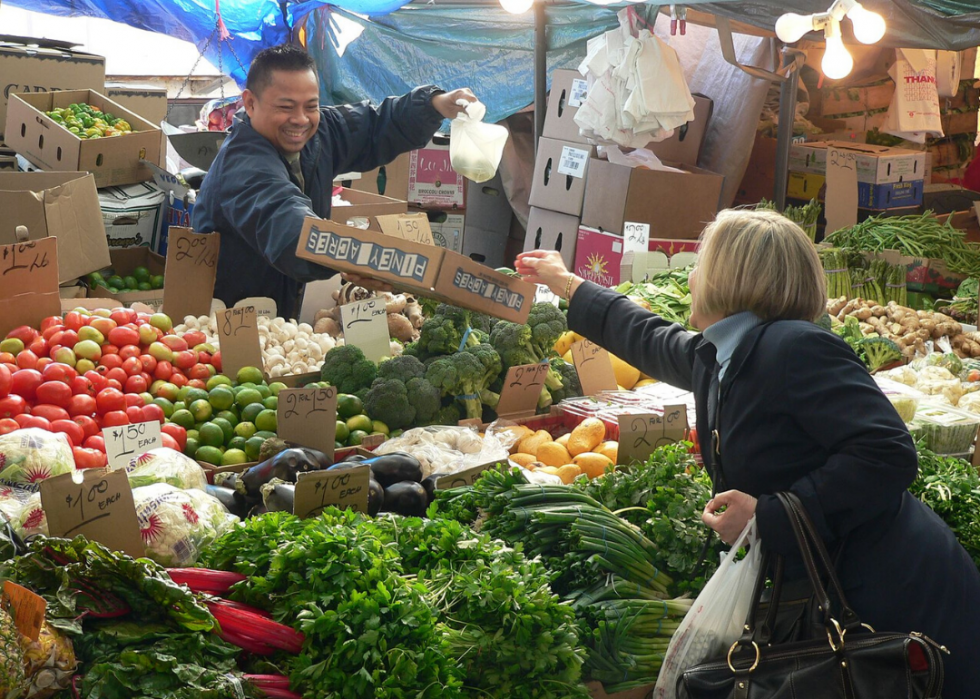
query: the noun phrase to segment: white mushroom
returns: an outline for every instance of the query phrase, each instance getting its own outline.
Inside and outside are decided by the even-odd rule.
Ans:
[[[310,324],[304,322],[298,325],[298,330],[303,333],[310,334],[314,331]]]

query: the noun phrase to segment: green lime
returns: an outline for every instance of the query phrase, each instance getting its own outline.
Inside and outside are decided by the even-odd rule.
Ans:
[[[360,414],[363,409],[363,405],[361,399],[354,395],[348,394],[338,394],[337,412],[340,417],[345,419]]]
[[[373,428],[372,433],[379,433],[388,436],[390,431],[386,424],[377,420],[372,421]]]
[[[233,405],[230,409],[217,412],[214,416],[215,417],[224,419],[234,426],[239,423],[238,411]]]
[[[235,402],[235,396],[232,390],[226,386],[218,386],[208,391],[208,402],[217,410],[225,410],[231,407]]]
[[[269,387],[273,396],[278,396],[279,392],[283,389],[288,388],[285,384],[277,381],[270,384],[269,383]]]
[[[335,440],[342,442],[346,442],[349,436],[350,432],[349,428],[347,426],[346,422],[337,419],[336,423]]]
[[[149,291],[153,288],[149,282],[139,282],[137,288],[141,291]]]
[[[108,287],[115,289],[125,289],[125,283],[122,277],[118,275],[111,275],[107,281]]]
[[[394,439],[401,436],[404,432],[403,428],[398,430],[392,431],[389,436],[389,438]]]
[[[200,441],[196,438],[192,438],[188,437],[186,443],[184,450],[184,454],[192,458],[194,457],[196,453],[200,446]]]
[[[372,420],[367,415],[355,415],[347,419],[346,423],[350,431],[363,431],[368,433],[374,429]]]
[[[265,377],[260,369],[256,367],[242,367],[237,374],[237,382],[240,384],[248,383],[259,384],[264,382]]]
[[[266,409],[259,413],[255,421],[255,425],[258,430],[274,432],[277,430],[277,411]]]
[[[259,458],[261,447],[264,439],[260,437],[254,436],[246,440],[245,451],[250,461],[257,461]]]
[[[246,439],[239,436],[234,436],[228,443],[228,450],[241,450],[244,452],[246,444]]]
[[[221,450],[213,446],[201,446],[195,453],[194,458],[199,461],[215,465],[221,465],[223,457]]]
[[[187,399],[188,394],[192,389],[193,387],[186,385],[179,388],[177,395],[177,399],[186,403],[192,402]]]
[[[222,446],[225,442],[225,435],[221,426],[213,423],[205,423],[200,430],[200,440],[203,445],[214,447]]]
[[[234,426],[234,431],[236,435],[247,440],[253,437],[257,431],[256,426],[250,422],[241,422]]]
[[[225,444],[231,440],[234,436],[234,429],[230,422],[222,418],[213,418],[210,423],[212,425],[217,425],[223,431],[224,437],[221,443]]]
[[[336,441],[335,442],[335,450],[339,450],[345,448],[346,448],[346,444]]]
[[[125,289],[130,290],[137,290],[139,281],[134,277],[130,275],[126,275],[123,279]]]
[[[150,280],[151,285],[153,289],[162,289],[164,286],[164,275],[153,275]]]
[[[174,401],[174,411],[176,412],[182,410],[186,410],[186,402],[182,400]]]
[[[219,385],[231,387],[232,383],[231,379],[221,374],[217,374],[209,379],[206,384],[206,388],[209,392]]]
[[[261,384],[256,387],[256,389],[260,394],[262,396],[263,400],[268,398],[272,396],[271,389],[267,385]]]
[[[149,282],[151,277],[150,271],[144,266],[137,266],[133,271],[132,277],[135,277],[138,282]]]
[[[248,459],[246,453],[240,449],[230,449],[226,450],[222,456],[221,465],[237,465],[246,463]]]
[[[170,418],[174,412],[174,404],[165,398],[159,397],[152,399],[152,402],[160,407],[163,411],[165,418]]]
[[[361,444],[363,439],[368,436],[369,433],[363,430],[352,430],[347,441],[348,445],[353,446],[357,446]]]
[[[194,417],[187,409],[176,409],[175,405],[175,410],[170,418],[172,422],[188,430],[193,428],[195,422]]]
[[[213,412],[213,408],[207,400],[194,400],[188,407],[188,409],[196,421],[201,422],[209,420],[212,416]]]
[[[254,422],[259,413],[266,409],[262,403],[253,403],[242,408],[241,413],[241,420],[244,422]]]
[[[260,393],[255,389],[249,388],[243,388],[237,395],[235,400],[238,406],[242,408],[254,403],[261,403],[262,397]]]
[[[258,430],[254,436],[263,439],[263,441],[266,439],[278,437],[275,432],[264,430]]]
[[[278,397],[273,395],[272,395],[263,399],[262,404],[266,409],[273,410],[278,410]]]
[[[208,401],[209,397],[208,392],[203,389],[191,387],[188,386],[188,391],[185,397],[181,399],[189,404],[195,401],[201,400]]]
[[[199,441],[199,430],[194,428],[187,430],[186,434],[188,438],[192,438]]]

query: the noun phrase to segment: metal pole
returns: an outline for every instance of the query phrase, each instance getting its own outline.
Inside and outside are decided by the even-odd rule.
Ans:
[[[801,64],[797,60],[798,50],[782,47],[781,58],[784,67],[792,65],[786,75],[786,80],[781,83],[775,169],[774,176],[775,187],[774,200],[777,209],[781,211],[785,210],[790,149],[792,144],[797,98],[798,81]]]
[[[534,15],[534,114],[535,154],[537,150],[538,139],[542,136],[546,111],[547,89],[547,35],[546,31],[547,23],[545,0],[535,0],[533,7]]]

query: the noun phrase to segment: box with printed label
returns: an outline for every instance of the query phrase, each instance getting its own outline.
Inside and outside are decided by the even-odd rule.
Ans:
[[[165,275],[166,258],[154,253],[147,246],[130,248],[110,250],[111,269],[114,274],[124,277],[131,276],[136,267],[147,267],[151,276]],[[115,292],[105,287],[99,286],[89,292],[89,297],[113,299],[126,306],[138,302],[157,307],[163,304],[164,288],[145,290],[136,290],[121,292]]]
[[[102,92],[105,82],[105,61],[103,57],[74,50],[72,43],[48,39],[1,36],[0,41],[0,90],[0,142],[4,142],[4,129],[9,96],[16,93],[44,93],[63,90],[91,89]]]
[[[554,70],[543,131],[544,138],[587,144],[588,140],[583,136],[574,120],[575,115],[587,96],[588,81],[577,70]]]
[[[167,202],[167,194],[151,182],[99,189],[99,197],[108,244],[111,249],[146,246],[155,251],[159,248],[159,239],[164,217],[164,212]]]
[[[535,285],[507,276],[466,257],[440,247],[417,243],[369,230],[359,229],[311,217],[306,219],[296,251],[297,257],[340,271],[369,275],[403,289],[445,302],[519,323],[526,322],[536,289]]]
[[[461,254],[463,250],[464,235],[466,216],[462,214],[440,211],[428,211],[427,215],[431,232],[436,245]]]
[[[789,166],[790,171],[822,175],[826,174],[828,149],[843,149],[857,153],[857,179],[859,183],[884,184],[924,179],[926,152],[860,143],[844,142],[815,142],[792,145]]]
[[[923,203],[924,180],[919,179],[900,182],[874,185],[866,182],[858,182],[858,207],[863,209],[878,210],[886,210],[919,206]],[[816,198],[822,201],[825,196],[826,177],[822,175],[794,172],[790,172],[787,185],[787,196],[798,199],[809,199]]]
[[[720,175],[696,167],[680,166],[662,170],[629,167],[598,159],[591,161],[582,214],[582,225],[621,235],[627,222],[650,224],[650,237],[672,239],[697,239],[706,224],[713,220],[717,212],[724,178]]]
[[[408,190],[409,172],[411,157],[411,153],[403,153],[391,162],[371,171],[363,173],[345,173],[335,178],[335,183],[341,183],[350,189],[407,201],[408,197]]]
[[[406,213],[408,208],[407,202],[367,192],[344,188],[340,193],[340,198],[351,205],[347,206],[333,206],[331,210],[330,219],[343,224],[362,223],[366,220],[370,229],[380,231],[376,218],[377,216]]]
[[[584,279],[606,287],[614,287],[620,283],[621,265],[623,254],[623,239],[621,235],[583,226],[578,228],[575,252],[574,273]]]
[[[8,105],[6,139],[7,144],[35,165],[44,170],[75,170],[92,172],[99,187],[137,183],[152,180],[152,171],[140,161],[159,162],[162,145],[161,131],[158,127],[93,90],[72,90],[50,93],[11,95]],[[109,137],[82,139],[44,113],[57,108],[64,108],[74,103],[85,103],[130,122],[133,132]]]
[[[578,217],[538,208],[532,207],[529,215],[525,240],[523,249],[527,251],[539,249],[559,251],[566,266],[571,267],[575,261],[576,242],[580,223]]]
[[[465,179],[452,169],[449,150],[448,139],[439,138],[440,143],[433,139],[425,148],[410,152],[408,182],[408,200],[411,204],[429,208],[460,209],[465,207]]]
[[[29,238],[34,240],[49,236],[57,237],[59,262],[59,282],[66,283],[107,266],[110,262],[108,246],[95,182],[91,174],[76,172],[39,172],[29,173],[0,171],[0,211],[4,212],[0,225],[0,244],[16,243],[16,228],[22,225],[28,229]]]
[[[170,227],[191,228],[191,218],[194,206],[194,202],[187,197],[181,198],[168,196],[166,205],[164,218],[157,244],[154,251],[166,258],[169,236]]]
[[[595,147],[572,142],[539,138],[529,202],[531,206],[576,216],[581,214],[589,165],[595,153]]]
[[[105,89],[106,96],[130,111],[157,125],[167,117],[168,105],[166,88],[143,85],[139,86],[114,83],[108,83]]]

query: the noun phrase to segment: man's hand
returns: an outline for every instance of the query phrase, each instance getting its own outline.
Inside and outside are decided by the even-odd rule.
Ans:
[[[462,88],[451,92],[438,94],[432,98],[431,102],[433,107],[439,114],[448,119],[452,119],[465,110],[462,106],[458,105],[457,101],[462,100],[469,102],[477,102],[477,98],[469,88]]]
[[[718,494],[707,503],[702,516],[702,520],[705,524],[718,533],[723,542],[730,545],[737,539],[756,510],[757,499],[745,493],[735,490],[730,490]],[[723,507],[727,508],[720,515],[715,512]]]
[[[393,287],[386,283],[372,278],[350,273],[343,273],[342,278],[346,281],[369,290],[384,292],[394,292]]]

